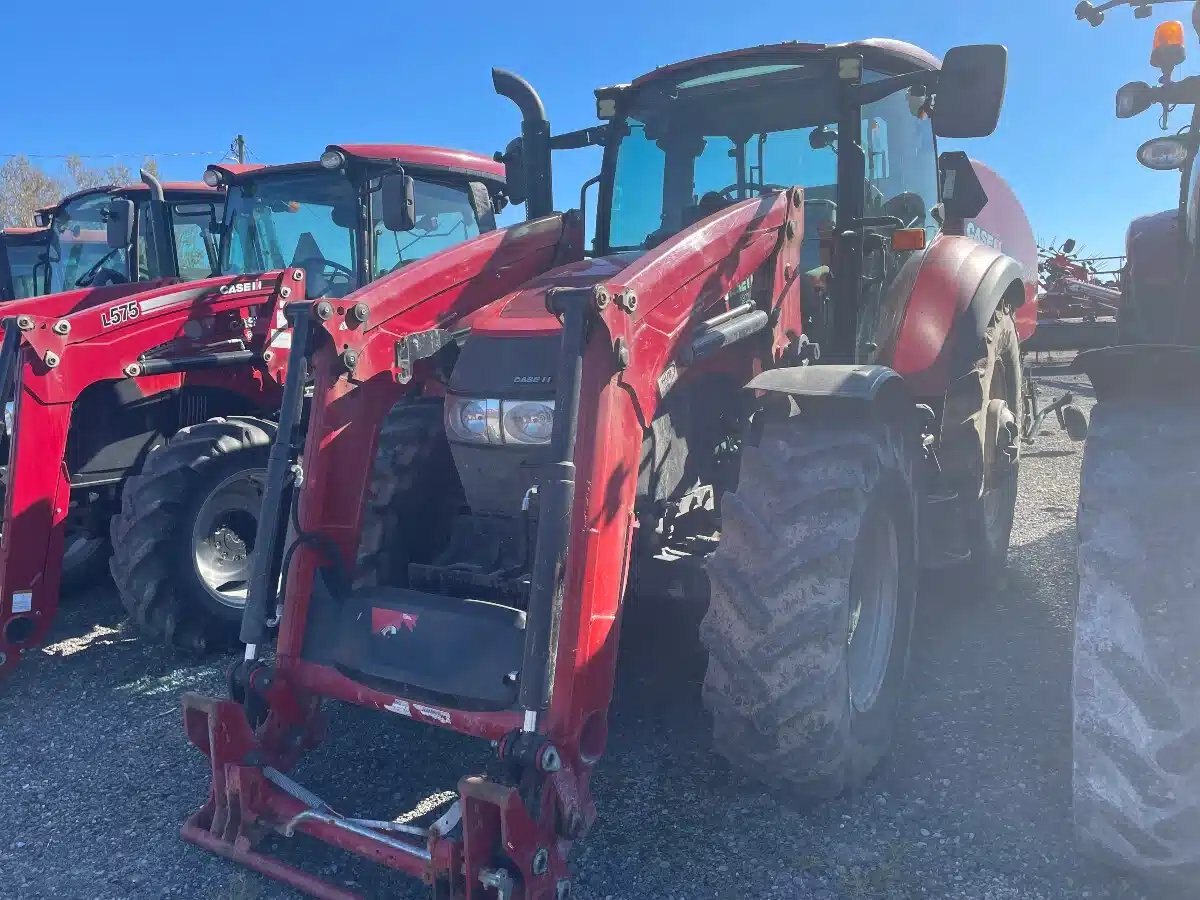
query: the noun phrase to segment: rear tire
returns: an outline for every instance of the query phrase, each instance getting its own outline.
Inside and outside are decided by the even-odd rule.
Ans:
[[[1074,667],[1074,817],[1080,849],[1101,862],[1158,879],[1194,886],[1200,879],[1200,646],[1200,466],[1195,449],[1200,445],[1200,408],[1139,401],[1103,401],[1095,407],[1085,451],[1078,516],[1079,595],[1076,612]]]
[[[914,477],[910,442],[898,426],[804,416],[765,426],[759,444],[744,448],[738,488],[722,497],[722,539],[708,563],[712,598],[700,632],[710,656],[702,696],[713,718],[715,748],[735,767],[800,799],[826,799],[862,785],[888,751],[907,666],[915,598],[916,571]],[[867,609],[890,610],[871,618]]]
[[[121,511],[110,524],[114,552],[109,566],[124,606],[141,631],[182,649],[200,652],[232,646],[237,639],[259,512],[254,496],[261,498],[262,481],[277,428],[276,423],[247,417],[227,417],[182,428],[167,443],[150,454],[140,475],[131,477],[124,486]]]

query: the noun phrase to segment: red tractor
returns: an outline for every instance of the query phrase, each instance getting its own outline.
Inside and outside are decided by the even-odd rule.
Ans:
[[[1126,119],[1161,104],[1163,131],[1176,107],[1191,107],[1189,128],[1147,142],[1138,150],[1139,163],[1157,171],[1180,171],[1179,205],[1175,209],[1136,219],[1129,228],[1116,346],[1081,354],[1076,363],[1090,378],[1097,394],[1084,454],[1078,513],[1078,601],[1076,606],[1073,685],[1074,745],[1073,797],[1076,833],[1081,850],[1106,864],[1174,884],[1176,896],[1192,896],[1200,879],[1200,408],[1200,200],[1200,76],[1172,79],[1185,57],[1185,24],[1164,22],[1156,31],[1151,63],[1163,72],[1157,86],[1133,81],[1117,93],[1116,115]],[[1125,3],[1109,2],[1096,7],[1080,3],[1079,16],[1100,25],[1107,10]],[[1192,7],[1193,28],[1200,34],[1200,2]],[[1135,12],[1152,13],[1144,3],[1133,2]]]
[[[297,296],[341,298],[379,275],[494,227],[494,211],[503,204],[503,168],[491,159],[452,150],[402,145],[345,145],[329,148],[318,162],[279,166],[212,166],[204,178],[226,200],[224,214],[204,230],[221,238],[208,278],[184,284],[173,281],[132,293],[126,288],[87,288],[39,299],[28,311],[6,319],[0,359],[0,395],[14,397],[8,408],[9,462],[5,478],[4,540],[0,550],[0,673],[13,668],[23,651],[43,640],[53,620],[73,548],[84,542],[115,547],[110,566],[123,601],[142,630],[191,650],[228,643],[236,637],[260,500],[259,490],[292,337],[282,317],[281,303]],[[419,218],[410,214],[418,200],[425,211]]]
[[[347,898],[353,894],[266,854],[263,836],[303,834],[425,880],[436,898],[562,900],[572,895],[567,853],[597,817],[588,782],[606,747],[623,598],[632,568],[653,551],[721,533],[707,566],[712,595],[701,633],[710,655],[704,690],[720,754],[791,796],[829,797],[862,784],[888,750],[908,659],[917,576],[921,566],[966,566],[981,592],[998,581],[1008,548],[1020,452],[1021,376],[1017,318],[1033,322],[1037,248],[1020,206],[998,178],[960,153],[937,155],[936,138],[986,135],[996,127],[1004,90],[1007,51],[998,46],[955,47],[943,61],[900,41],[873,40],[837,45],[793,43],[750,48],[671,65],[596,95],[599,126],[554,137],[536,92],[512,73],[494,72],[495,87],[523,111],[522,135],[505,153],[510,192],[526,199],[530,221],[429,257],[342,299],[287,303],[293,351],[263,490],[262,517],[242,625],[245,659],[231,674],[232,700],[184,697],[186,734],[212,761],[210,798],[183,828],[185,838],[318,897]],[[321,738],[325,697],[490,741],[498,757],[491,774],[462,777],[451,804],[429,823],[346,817],[285,772]],[[551,149],[603,145],[594,253],[584,256],[580,213],[551,213]]]
[[[26,228],[22,227],[13,227],[0,230],[0,303],[37,295],[40,273],[47,268],[46,258],[49,242],[49,230],[45,227]]]

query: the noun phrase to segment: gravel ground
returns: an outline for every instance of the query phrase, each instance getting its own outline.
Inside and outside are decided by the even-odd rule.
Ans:
[[[1008,584],[990,596],[933,577],[923,588],[909,691],[895,752],[863,794],[802,812],[786,807],[753,783],[734,776],[707,750],[708,726],[698,695],[705,662],[695,635],[702,610],[686,596],[632,606],[626,623],[610,747],[594,781],[602,818],[580,850],[578,896],[585,900],[947,897],[980,900],[1152,897],[1142,889],[1082,863],[1074,854],[1069,827],[1070,729],[1070,632],[1074,585],[1074,518],[1080,453],[1055,426],[1025,458]],[[293,892],[179,841],[177,826],[205,798],[207,765],[183,738],[177,699],[182,689],[221,692],[226,660],[188,666],[131,635],[109,588],[70,599],[50,648],[32,654],[0,691],[0,776],[6,806],[0,822],[0,896],[20,898],[289,898]],[[297,776],[336,806],[366,815],[395,814],[486,763],[486,748],[465,739],[344,707],[333,714],[333,739],[304,761]],[[299,840],[279,843],[277,852],[375,897],[423,898],[417,886]],[[1091,395],[1067,378],[1049,379],[1047,395],[1069,388]]]

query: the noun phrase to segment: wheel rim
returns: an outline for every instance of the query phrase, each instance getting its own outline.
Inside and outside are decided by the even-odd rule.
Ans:
[[[63,556],[62,570],[66,571],[84,564],[105,540],[101,537],[90,535],[85,532],[67,532]]]
[[[873,707],[885,684],[891,656],[899,599],[899,542],[895,525],[890,516],[880,515],[867,521],[860,535],[850,582],[850,619],[848,633],[848,668],[850,696],[854,709],[864,713]]]
[[[236,473],[218,484],[206,497],[195,518],[192,536],[192,558],[196,573],[209,595],[220,604],[237,609],[244,607],[248,589],[251,561],[259,516],[265,471],[256,469]]]

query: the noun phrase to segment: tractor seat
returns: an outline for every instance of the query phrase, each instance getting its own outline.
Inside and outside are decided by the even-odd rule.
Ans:
[[[395,587],[372,587],[347,594],[340,618],[341,625],[334,652],[335,665],[343,674],[371,688],[469,711],[499,711],[516,707],[518,688],[517,677],[524,653],[525,612],[504,605]]]

